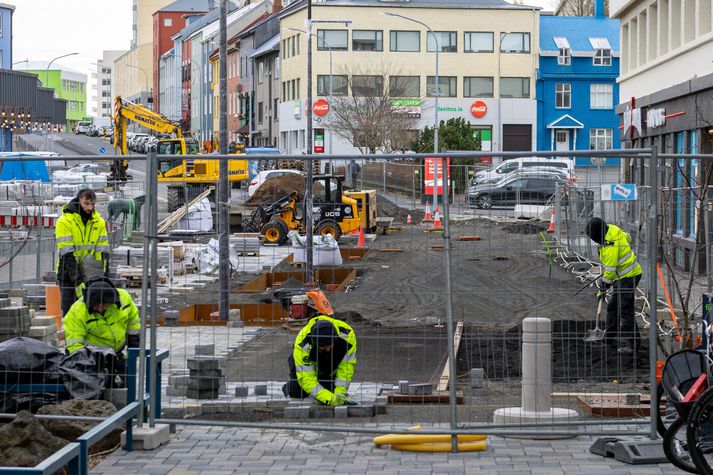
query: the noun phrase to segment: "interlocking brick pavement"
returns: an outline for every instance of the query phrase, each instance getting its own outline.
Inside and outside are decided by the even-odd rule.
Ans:
[[[535,474],[540,475],[569,474],[606,475],[651,475],[684,473],[669,464],[632,466],[588,453],[594,438],[588,437],[551,441],[518,440],[495,437],[489,438],[487,451],[466,453],[410,453],[374,446],[371,442],[372,435],[279,430],[267,430],[217,427],[179,426],[169,443],[153,451],[115,451],[90,472],[99,475],[153,474],[160,475],[197,475],[258,474],[288,472],[292,474],[320,474],[335,473],[360,475],[375,473],[400,474],[452,474],[475,473],[503,475]]]

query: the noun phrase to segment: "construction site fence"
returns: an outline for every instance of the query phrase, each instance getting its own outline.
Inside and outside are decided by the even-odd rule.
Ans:
[[[483,209],[471,205],[463,194],[482,158],[551,157],[636,159],[649,164],[658,163],[655,149],[568,152],[456,152],[434,156],[457,160],[452,204],[441,203],[444,233],[432,232],[432,224],[421,221],[425,207],[421,203],[422,160],[434,154],[314,156],[256,155],[250,159],[331,160],[337,173],[353,159],[362,166],[357,183],[376,187],[382,197],[403,209],[415,222],[408,227],[402,215],[381,235],[366,243],[370,253],[359,261],[347,258],[339,268],[319,267],[321,285],[337,311],[357,329],[358,367],[348,393],[362,405],[336,412],[285,398],[281,390],[289,375],[287,362],[299,327],[287,321],[272,293],[287,279],[304,280],[305,266],[289,264],[291,248],[261,246],[258,254],[238,253],[233,287],[263,285],[256,291],[231,290],[230,304],[241,311],[240,320],[216,321],[219,309],[216,266],[200,275],[173,276],[162,283],[162,253],[154,269],[148,254],[142,259],[143,275],[152,278],[148,289],[130,289],[140,302],[145,333],[142,352],[169,351],[162,365],[160,417],[149,417],[149,424],[161,422],[249,427],[385,433],[406,431],[410,425],[422,424],[426,433],[540,434],[546,430],[553,435],[640,434],[655,436],[656,389],[654,383],[659,355],[656,346],[658,288],[649,284],[656,261],[648,228],[657,224],[657,204],[645,185],[639,187],[636,202],[602,202],[601,186],[622,181],[621,166],[577,168],[576,191],[561,189],[547,203],[531,204],[522,193],[506,205]],[[576,296],[577,288],[599,272],[595,246],[582,232],[591,216],[601,216],[630,232],[644,272],[636,303],[640,333],[620,336],[641,341],[642,351],[633,358],[617,351],[621,342],[593,345],[582,340],[594,326],[596,302],[592,288]],[[551,350],[538,367],[547,374],[523,375],[523,317],[552,318]],[[566,416],[494,423],[497,409],[523,406],[523,393],[548,380],[551,407],[565,410]],[[165,218],[165,187],[152,173],[156,155],[130,157],[143,166],[149,180],[140,175],[121,188],[147,193],[146,212]],[[144,241],[133,244],[138,248],[155,245],[157,221],[142,221]],[[216,237],[215,229],[185,239],[186,248]],[[394,285],[370,286],[369,279],[379,273],[388,276]],[[273,303],[273,310],[255,316],[250,305]],[[201,376],[198,360],[219,361]],[[345,249],[355,247],[356,237],[346,236],[340,243]],[[246,191],[232,189],[231,202],[244,200]],[[501,321],[490,319],[490,309],[501,316],[505,307],[511,314]],[[362,406],[381,412],[384,401],[386,413],[358,414]],[[66,158],[108,162],[108,156]],[[217,160],[235,159],[235,155],[210,155]],[[586,264],[570,266],[575,254]],[[368,302],[378,303],[379,310],[369,310]],[[456,332],[460,334],[457,353],[454,340]],[[652,388],[649,394],[641,393],[644,386]],[[522,207],[530,216],[518,216]],[[185,158],[206,159],[205,154]]]

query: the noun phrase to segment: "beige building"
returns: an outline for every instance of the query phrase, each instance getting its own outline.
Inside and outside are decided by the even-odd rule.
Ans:
[[[313,42],[313,97],[327,99],[329,80],[329,45],[333,54],[333,95],[351,95],[359,82],[367,89],[402,84],[410,113],[417,118],[414,132],[434,123],[435,69],[435,46],[439,45],[439,120],[462,117],[471,123],[476,134],[480,134],[484,150],[534,150],[537,124],[535,90],[539,20],[539,10],[535,7],[514,5],[498,0],[439,0],[412,0],[408,2],[384,2],[376,0],[329,0],[313,4],[313,20],[350,20],[349,26],[337,23],[315,23],[312,30],[317,36]],[[306,76],[307,36],[294,30],[305,30],[306,9],[302,8],[281,18],[281,83],[279,112],[280,148],[291,154],[305,151],[307,81]],[[357,150],[343,137],[333,136],[333,154],[352,153]],[[436,33],[438,44],[421,24],[385,13],[396,13],[426,24]],[[315,117],[314,128],[329,130],[327,117]],[[348,77],[355,71],[359,77]]]
[[[124,53],[124,51],[106,50],[102,53],[102,58],[98,59],[96,65],[96,72],[92,73],[92,77],[96,82],[92,86],[94,97],[94,102],[91,115],[99,117],[112,117],[113,111],[114,85],[113,77],[114,75],[113,69],[115,60]]]
[[[137,102],[147,105],[153,83],[153,14],[158,10],[173,2],[175,0],[133,0],[132,5],[133,16],[131,49],[116,59],[114,66],[115,94]]]

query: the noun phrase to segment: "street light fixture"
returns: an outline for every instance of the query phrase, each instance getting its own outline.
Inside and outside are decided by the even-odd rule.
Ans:
[[[138,66],[129,64],[126,64],[127,67],[133,68],[142,71],[145,77],[145,89],[147,93],[149,93],[149,95],[148,99],[151,99],[151,95],[149,92],[148,83],[148,76],[145,70],[145,69],[142,68]],[[147,102],[151,102],[153,101],[147,100]]]
[[[433,36],[436,48],[435,49],[435,101],[434,126],[434,154],[439,154],[439,109],[440,86],[439,75],[439,54],[440,46],[437,37],[432,29],[425,23],[410,17],[395,13],[383,12],[383,15],[401,18],[408,21],[421,25],[427,29],[429,33]],[[437,160],[434,156],[433,167],[433,206],[436,207],[438,203],[437,182]],[[446,169],[443,165],[443,182],[445,188],[446,176]]]
[[[48,64],[46,68],[45,82],[44,87],[49,87],[48,82],[48,77],[49,69],[53,62],[59,59],[79,54],[79,52],[72,52],[74,53],[70,53],[59,56],[52,59]],[[47,149],[48,135],[48,130],[45,136],[45,149]]]

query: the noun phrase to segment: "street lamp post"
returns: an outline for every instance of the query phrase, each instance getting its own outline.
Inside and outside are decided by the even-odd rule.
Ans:
[[[427,29],[429,33],[433,36],[435,44],[435,82],[436,86],[435,91],[434,134],[434,154],[439,154],[439,102],[440,92],[439,69],[439,54],[440,46],[437,37],[431,28],[426,24],[418,20],[396,13],[385,12],[384,15],[401,18],[421,25]],[[433,163],[433,206],[436,207],[438,203],[437,182],[437,158],[434,156]],[[443,177],[444,187],[446,179],[445,175],[447,167],[443,166],[442,168],[444,176]]]
[[[48,79],[49,69],[53,62],[59,59],[79,54],[79,52],[74,52],[72,53],[65,54],[54,58],[49,62],[46,68],[45,82],[44,87],[49,87],[48,83]],[[48,132],[47,130],[45,137],[45,149],[47,149],[48,136]]]

